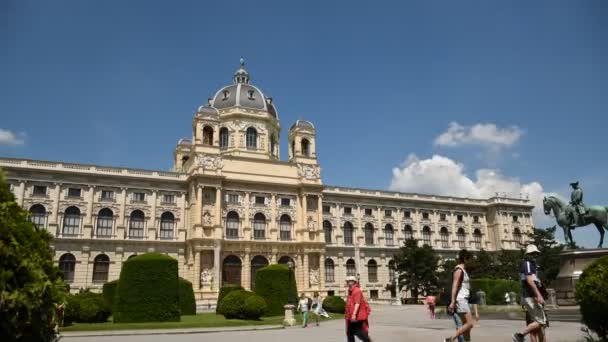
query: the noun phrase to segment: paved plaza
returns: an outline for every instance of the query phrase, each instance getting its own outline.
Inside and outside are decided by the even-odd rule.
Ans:
[[[257,331],[242,331],[196,334],[181,334],[169,335],[163,334],[140,336],[65,337],[62,341],[69,342],[122,342],[164,342],[169,339],[173,342],[188,342],[192,341],[221,342],[236,341],[257,342],[280,341],[297,342],[312,341],[341,342],[345,341],[344,326],[343,319],[323,323],[320,327],[297,328]],[[453,324],[451,320],[443,319],[429,320],[424,306],[372,306],[371,336],[375,342],[384,341],[441,341],[446,336],[453,332]],[[480,325],[473,330],[473,340],[477,341],[506,342],[510,341],[512,332],[522,327],[524,323],[513,320],[486,320],[482,318]],[[583,336],[580,323],[560,322],[552,322],[548,333],[549,341],[553,342],[562,341],[583,341]]]

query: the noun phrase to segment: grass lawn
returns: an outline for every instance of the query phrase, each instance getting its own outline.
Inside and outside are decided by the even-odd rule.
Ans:
[[[169,329],[192,328],[205,328],[226,327],[245,326],[268,325],[282,325],[284,316],[264,317],[259,320],[248,320],[226,319],[221,315],[217,315],[213,313],[203,313],[195,315],[186,316],[182,316],[180,322],[158,322],[136,323],[114,323],[110,321],[105,323],[74,323],[73,325],[61,328],[61,332],[82,331],[111,330],[127,330],[150,329]],[[340,314],[330,314],[332,320],[344,317]],[[301,315],[296,314],[297,323],[301,323]]]

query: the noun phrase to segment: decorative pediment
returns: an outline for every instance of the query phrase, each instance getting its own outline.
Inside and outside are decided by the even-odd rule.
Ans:
[[[196,157],[196,164],[204,169],[211,170],[216,170],[221,169],[223,168],[223,164],[221,156],[217,156],[204,154],[197,154]]]
[[[298,170],[298,174],[299,176],[308,180],[316,180],[320,178],[320,168],[317,166],[300,163],[297,164]]]

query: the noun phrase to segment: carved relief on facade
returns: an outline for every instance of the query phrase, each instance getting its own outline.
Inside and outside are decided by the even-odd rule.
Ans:
[[[320,178],[320,170],[318,166],[309,165],[300,163],[297,164],[298,170],[298,174],[299,176],[309,180],[316,180]]]
[[[204,168],[202,169],[215,170],[221,169],[223,168],[223,164],[221,156],[217,156],[202,154],[197,154],[196,157],[196,162],[198,166]]]
[[[203,224],[205,227],[209,227],[213,225],[213,221],[212,216],[209,211],[204,211],[203,216]]]
[[[61,201],[58,207],[60,213],[64,212],[68,207],[77,207],[82,215],[85,215],[87,212],[87,206],[86,202],[81,201],[75,202],[71,202]]]
[[[309,216],[307,219],[307,225],[308,229],[310,232],[314,232],[316,228],[316,223],[314,219],[312,219],[314,218]]]
[[[317,286],[320,284],[319,279],[319,270],[317,269],[311,269],[309,273],[309,278],[310,286]]]

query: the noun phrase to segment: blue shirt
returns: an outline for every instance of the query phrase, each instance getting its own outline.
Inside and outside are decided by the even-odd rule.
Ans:
[[[527,276],[532,276],[534,280],[535,285],[538,287],[540,283],[538,278],[537,271],[537,267],[534,261],[529,261],[527,260],[522,263],[520,270],[520,277],[522,288],[522,297],[536,297],[536,294],[533,288],[528,284],[527,280]]]

